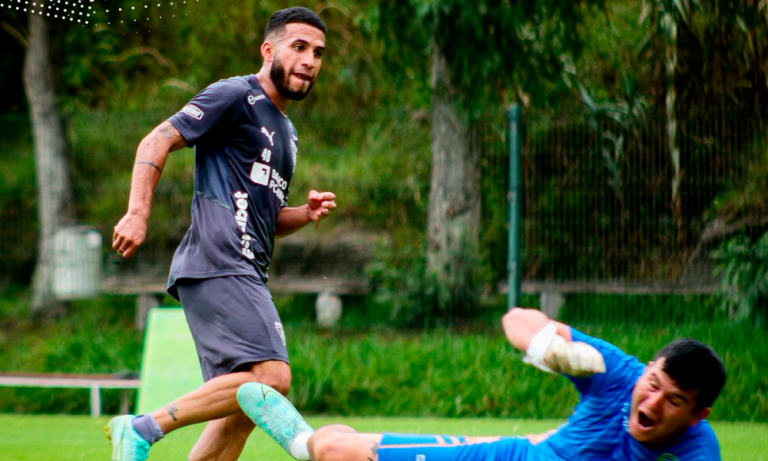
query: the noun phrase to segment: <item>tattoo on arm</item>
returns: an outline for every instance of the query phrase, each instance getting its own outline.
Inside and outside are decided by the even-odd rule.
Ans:
[[[178,421],[178,418],[174,414],[178,411],[178,407],[174,404],[170,404],[165,407],[168,412],[168,413],[174,421]]]
[[[134,163],[136,164],[134,165],[148,165],[155,168],[158,172],[162,173],[162,169],[156,164],[154,162],[148,161],[138,161]]]
[[[377,459],[377,455],[380,444],[377,442],[372,442],[371,452],[372,456],[368,457],[367,456],[367,461],[374,461]]]
[[[163,126],[159,131],[162,136],[167,140],[171,140],[180,136],[180,135],[174,126],[169,123],[168,122],[167,126]]]

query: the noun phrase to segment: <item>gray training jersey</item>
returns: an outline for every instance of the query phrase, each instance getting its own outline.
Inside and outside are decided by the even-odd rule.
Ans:
[[[263,92],[255,75],[220,80],[203,90],[169,120],[178,130],[190,146],[195,146],[195,193],[192,203],[192,223],[175,253],[171,266],[168,284],[168,292],[178,299],[174,283],[183,278],[200,279],[232,275],[256,275],[266,282],[273,249],[277,215],[287,203],[290,181],[295,168],[298,140],[294,126],[276,107]]]

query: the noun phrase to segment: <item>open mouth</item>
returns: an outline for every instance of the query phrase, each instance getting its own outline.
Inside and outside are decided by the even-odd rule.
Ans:
[[[307,82],[311,82],[311,77],[303,74],[294,73],[292,75],[301,80]]]
[[[638,414],[638,422],[641,427],[645,429],[649,429],[655,426],[656,425],[656,421],[648,416],[644,413],[641,410]]]

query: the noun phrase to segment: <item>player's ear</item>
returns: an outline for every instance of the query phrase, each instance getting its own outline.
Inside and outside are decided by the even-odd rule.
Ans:
[[[262,56],[265,62],[271,62],[273,58],[274,54],[274,43],[270,41],[266,41],[262,43],[260,48]]]
[[[689,427],[699,423],[701,420],[705,419],[709,416],[712,408],[708,407],[694,412],[689,423]]]

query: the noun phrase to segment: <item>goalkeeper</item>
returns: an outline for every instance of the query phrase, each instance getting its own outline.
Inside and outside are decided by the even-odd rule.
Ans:
[[[525,353],[524,361],[545,371],[562,374],[574,383],[581,397],[567,423],[547,434],[524,437],[461,437],[430,435],[380,434],[358,433],[348,426],[338,425],[325,426],[315,432],[284,397],[267,386],[255,383],[244,384],[238,391],[238,400],[245,413],[296,459],[320,461],[429,461],[478,460],[521,461],[526,460],[717,461],[721,459],[718,441],[706,418],[725,381],[725,371],[722,361],[709,346],[692,339],[678,339],[664,346],[649,365],[645,365],[608,343],[588,336],[566,325],[552,321],[539,311],[517,308],[507,313],[502,320],[504,331],[511,344]]]

